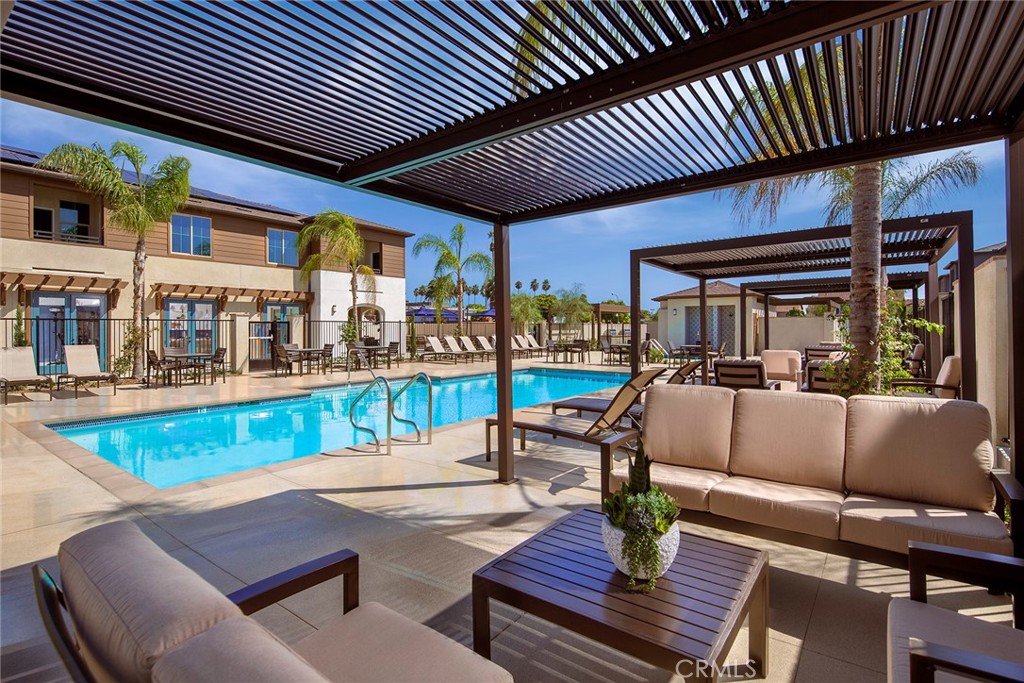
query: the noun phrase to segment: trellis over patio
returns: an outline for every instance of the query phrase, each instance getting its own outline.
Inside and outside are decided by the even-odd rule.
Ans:
[[[748,282],[740,283],[741,310],[745,310],[747,295],[762,298],[766,309],[773,303],[772,296],[804,294],[824,294],[850,291],[851,276],[842,277],[810,278]],[[921,317],[919,290],[921,286],[925,287],[926,319],[938,323],[936,314],[939,306],[939,293],[935,284],[929,284],[930,271],[886,273],[886,280],[888,287],[896,291],[911,290],[912,314],[916,319]],[[828,303],[829,299],[803,298],[799,299],[787,298],[773,302],[778,304],[812,305],[816,303]],[[938,344],[938,335],[931,333],[926,336],[926,353],[931,353],[930,346]],[[746,320],[744,316],[740,324],[740,337],[745,341],[746,337]],[[765,319],[765,348],[769,348],[769,319]],[[742,346],[741,357],[746,359],[746,345]],[[930,364],[932,358],[927,358]]]
[[[509,224],[727,187],[749,182],[998,139],[1007,139],[1007,201],[1011,392],[1024,386],[1024,74],[1024,3],[970,2],[721,2],[685,3],[485,3],[183,4],[3,3],[0,71],[6,96],[71,112],[494,224],[500,482],[514,481],[512,426],[509,272]],[[780,108],[744,110],[740,102],[766,102],[791,78],[802,81]],[[1011,395],[1011,438],[1024,429],[1024,401]],[[800,65],[822,63],[822,78],[807,78]],[[1017,477],[1024,478],[1024,448],[1015,451]],[[183,39],[191,48],[186,56],[175,48]]]

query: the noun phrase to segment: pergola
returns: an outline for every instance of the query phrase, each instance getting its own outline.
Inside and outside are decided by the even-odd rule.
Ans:
[[[820,294],[850,292],[851,276],[842,277],[808,278],[781,280],[772,280],[740,283],[741,316],[745,308],[747,295],[763,297],[765,311],[771,305],[773,296],[801,294]],[[912,313],[915,318],[919,317],[919,288],[925,286],[925,298],[930,308],[932,301],[938,307],[938,292],[932,292],[929,284],[929,272],[925,271],[886,273],[887,286],[895,290],[910,290],[912,294]],[[788,298],[774,302],[778,304],[808,304],[827,303],[830,299],[802,298],[798,299]],[[741,357],[746,359],[746,319],[745,314],[741,320]],[[769,347],[769,319],[766,315],[765,324],[765,348]],[[937,342],[936,334],[929,334],[926,348]],[[974,330],[965,334],[974,337]]]
[[[709,279],[747,277],[843,270],[851,268],[851,225],[845,225],[635,249],[630,252],[632,316],[638,315],[640,304],[640,265],[645,264],[698,279],[700,296],[701,338],[705,347],[703,356],[707,358],[707,283]],[[970,210],[889,220],[882,223],[881,259],[883,268],[900,265],[927,264],[926,297],[929,320],[939,320],[938,263],[954,245],[964,245],[957,249],[961,275],[960,284],[961,303],[960,334],[963,375],[962,391],[965,398],[975,399],[977,395],[977,376],[975,362],[973,215]],[[746,340],[746,293],[755,286],[749,284],[740,287],[740,337]],[[810,280],[797,281],[786,293],[815,293],[822,291]],[[770,295],[784,293],[781,284],[757,283],[763,287],[755,291],[764,296],[766,313]],[[929,334],[929,361],[940,357],[938,336]],[[633,372],[637,371],[638,358],[633,360]],[[849,291],[850,280],[847,276],[844,290]],[[634,337],[640,333],[636,324],[632,331]]]
[[[509,278],[509,224],[720,188],[765,179],[997,139],[1007,139],[1011,346],[1011,389],[1024,383],[1024,164],[1024,3],[904,1],[852,2],[737,0],[678,2],[558,2],[200,3],[40,2],[3,3],[0,72],[5,96],[109,122],[494,224],[499,426],[499,482],[513,482]],[[800,85],[776,107],[758,107],[792,80]],[[1024,425],[1024,402],[1011,400],[1014,425]]]

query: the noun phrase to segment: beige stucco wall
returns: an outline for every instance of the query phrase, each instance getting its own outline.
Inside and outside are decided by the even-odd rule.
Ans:
[[[1009,342],[1008,327],[1008,288],[1006,262],[1005,257],[997,257],[985,262],[975,270],[976,361],[979,402],[987,407],[992,416],[993,426],[992,438],[997,443],[1009,434],[1008,361]],[[955,307],[955,326],[959,330],[959,290],[954,284]],[[958,336],[953,343],[956,353],[960,356],[960,344]]]
[[[822,341],[833,341],[835,337],[836,323],[828,318],[815,316],[799,317],[773,316],[770,323],[768,348],[780,350],[798,350],[802,352],[806,346],[817,344]],[[758,320],[759,338],[764,340],[764,320]]]

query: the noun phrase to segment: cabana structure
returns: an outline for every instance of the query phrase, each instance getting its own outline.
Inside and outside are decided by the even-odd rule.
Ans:
[[[747,295],[763,299],[766,311],[774,296],[812,294],[844,293],[849,292],[851,279],[848,275],[843,277],[811,278],[759,281],[741,283],[740,288],[741,309],[745,310]],[[937,311],[939,303],[938,292],[929,286],[929,271],[890,273],[886,275],[888,287],[894,290],[910,290],[912,294],[912,313],[915,318],[920,317],[919,288],[925,287],[926,310],[931,314],[933,310]],[[829,299],[798,298],[800,299],[787,298],[782,300],[775,300],[775,304],[811,305],[821,303],[827,303]],[[744,341],[740,357],[746,359],[746,319],[741,321],[741,337]],[[927,334],[926,348],[938,343],[936,333]],[[765,319],[765,348],[768,348],[769,320]],[[925,318],[937,323],[937,318]]]
[[[499,482],[513,482],[509,272],[510,224],[727,187],[749,182],[998,139],[1007,140],[1011,349],[1010,387],[1024,387],[1024,47],[1024,3],[907,1],[777,2],[729,1],[685,3],[523,2],[467,3],[3,3],[0,73],[4,96],[81,115],[493,224],[497,334]],[[805,79],[780,109],[743,106],[745,102],[765,102],[790,79]],[[1024,400],[1011,400],[1016,428],[1024,430]],[[822,78],[807,78],[800,65],[821,63]]]
[[[630,258],[631,278],[632,320],[637,318],[640,306],[640,264],[646,264],[697,279],[700,287],[701,338],[707,358],[707,282],[714,279],[847,270],[851,267],[850,225],[845,225],[638,249],[632,250]],[[973,214],[965,211],[882,221],[882,267],[927,263],[926,296],[930,320],[938,320],[938,263],[954,245],[964,244],[957,250],[961,273],[972,272],[961,280],[960,338],[963,360],[963,396],[972,399],[976,397],[973,261]],[[820,289],[810,281],[802,281],[809,283],[771,291],[775,283],[760,283],[762,290],[748,284],[741,288],[740,336],[745,350],[746,331],[746,293],[752,289],[765,298],[765,312],[772,294],[819,293]],[[937,335],[929,335],[930,360],[940,355]],[[768,335],[768,318],[766,314],[765,348]],[[845,291],[849,291],[850,280],[847,276]],[[639,334],[636,326],[632,335]]]

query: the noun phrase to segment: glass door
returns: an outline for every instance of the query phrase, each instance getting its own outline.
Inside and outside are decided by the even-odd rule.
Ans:
[[[302,306],[297,304],[283,303],[266,303],[264,313],[264,319],[270,323],[270,330],[271,344],[285,344],[290,343],[290,329],[288,323],[288,317],[302,315]]]
[[[215,319],[216,315],[216,302],[201,300],[190,301],[186,300],[166,300],[164,306],[166,323],[164,327],[164,346],[174,348],[191,354],[212,354],[217,344]]]
[[[105,294],[71,294],[36,292],[32,296],[32,320],[31,341],[35,348],[38,368],[41,374],[52,374],[66,372],[63,351],[64,344],[91,344],[96,346],[101,369],[106,370],[107,360],[107,332],[105,321],[107,310],[107,299]]]

